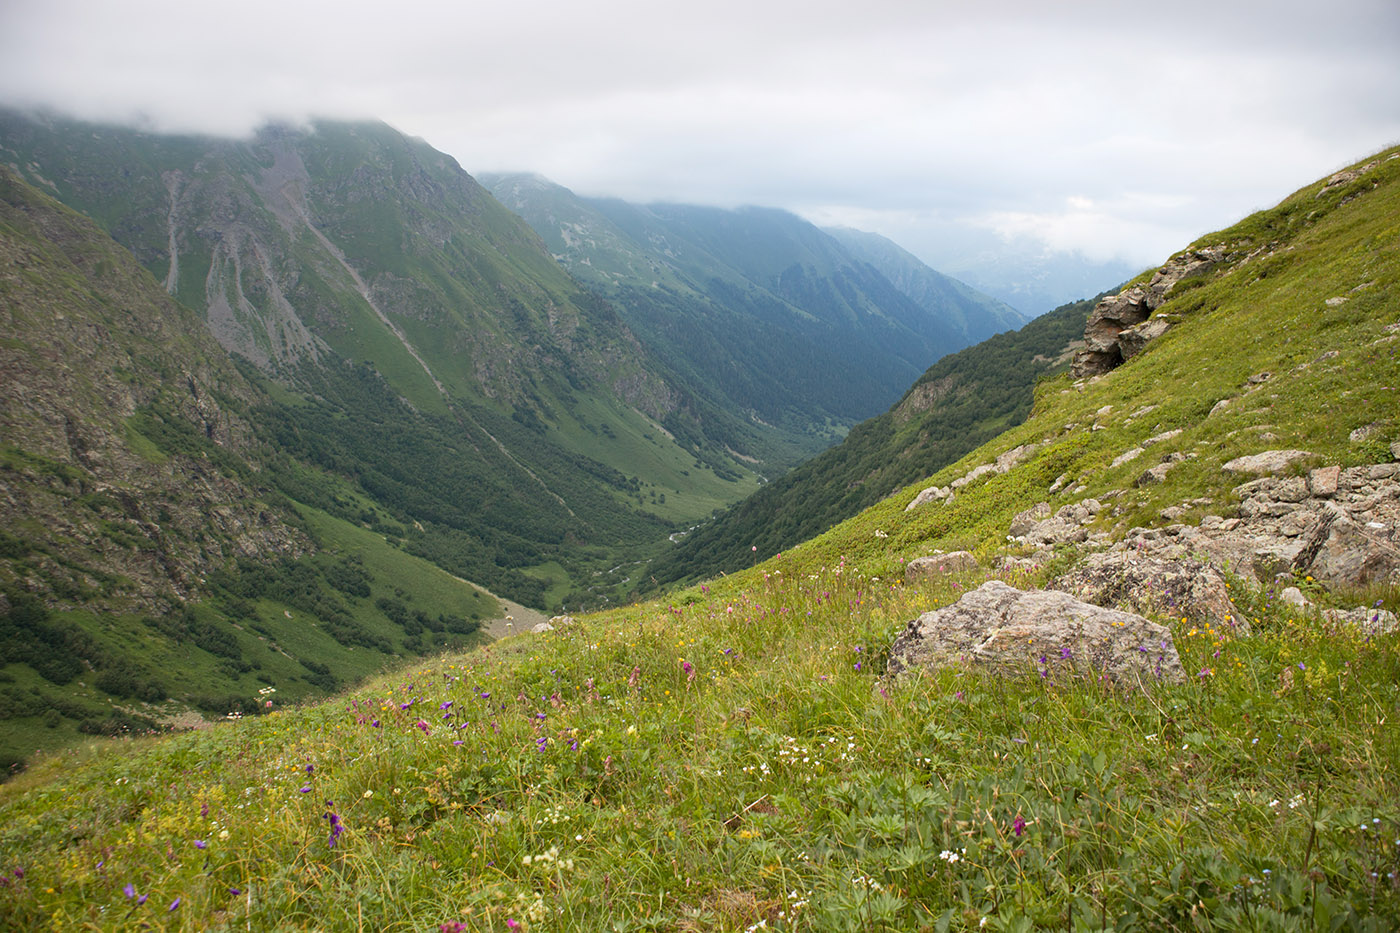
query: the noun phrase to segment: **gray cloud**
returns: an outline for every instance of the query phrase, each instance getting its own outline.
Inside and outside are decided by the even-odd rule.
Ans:
[[[1333,0],[1325,13],[1312,1],[1133,3],[947,2],[728,0],[686,6],[628,0],[534,4],[252,0],[234,6],[131,0],[10,0],[0,12],[0,99],[13,104],[51,106],[86,118],[145,121],[158,129],[241,135],[266,119],[379,118],[454,155],[470,171],[534,169],[582,193],[721,204],[761,203],[885,232],[938,265],[959,238],[988,237],[1143,265],[1339,166],[1400,139],[1400,7],[1391,0]]]

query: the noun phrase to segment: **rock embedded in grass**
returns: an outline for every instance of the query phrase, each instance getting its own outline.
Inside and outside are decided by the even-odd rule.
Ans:
[[[1136,614],[1096,606],[1061,592],[1038,590],[1022,591],[993,579],[945,609],[928,612],[911,621],[890,648],[889,673],[896,674],[911,670],[969,664],[1008,674],[1037,673],[1058,683],[1067,675],[1096,679],[1103,677],[1117,684],[1150,686],[1159,683],[1181,683],[1185,678],[1170,630]]]
[[[1229,587],[1223,575],[1208,563],[1187,557],[1175,559],[1147,555],[1127,547],[1090,555],[1070,571],[1050,583],[1048,588],[1063,591],[1101,607],[1128,608],[1141,612],[1156,612],[1213,626],[1219,633],[1248,634],[1248,622],[1239,616],[1231,600]]]
[[[905,579],[912,582],[918,579],[945,574],[966,572],[980,569],[980,565],[973,554],[965,550],[946,553],[939,551],[929,555],[913,559],[905,566]]]

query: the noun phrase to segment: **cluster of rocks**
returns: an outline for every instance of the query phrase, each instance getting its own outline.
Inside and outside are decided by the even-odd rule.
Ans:
[[[1088,542],[1099,544],[1108,542],[1108,535],[1102,532],[1091,533],[1088,527],[1105,507],[1099,499],[1090,498],[1061,507],[1052,513],[1050,503],[1042,502],[1016,515],[1008,528],[1008,540],[1014,543],[1042,549],[1064,544],[1078,544]]]
[[[1205,516],[1197,526],[1175,524],[1157,529],[1134,529],[1116,546],[1174,559],[1199,554],[1210,563],[1258,583],[1270,583],[1280,575],[1309,575],[1322,582],[1350,586],[1400,582],[1400,462],[1341,469],[1335,466],[1314,469],[1305,476],[1264,476],[1234,488],[1240,500],[1237,517]]]
[[[1280,450],[1239,458],[1224,465],[1227,472],[1262,475],[1234,488],[1239,504],[1237,516],[1206,515],[1199,524],[1133,529],[1121,540],[1088,556],[1042,591],[1023,592],[993,580],[951,606],[913,619],[891,648],[890,672],[962,662],[1003,670],[1071,670],[1125,684],[1176,682],[1183,676],[1170,631],[1142,617],[1145,612],[1189,619],[1222,637],[1249,634],[1249,623],[1235,608],[1226,573],[1263,585],[1304,576],[1331,585],[1400,584],[1400,463],[1318,468],[1301,475],[1279,475],[1311,456],[1306,451]],[[1044,560],[1060,545],[1103,546],[1108,535],[1089,529],[1105,504],[1088,498],[1053,511],[1044,502],[1016,515],[1007,531],[1009,540],[1037,549],[1035,560]],[[1351,610],[1321,610],[1320,615],[1335,623],[1353,624],[1368,632],[1395,631],[1400,624],[1390,611],[1364,607]],[[907,579],[978,569],[968,551],[920,557],[906,566]],[[1289,586],[1280,597],[1302,608],[1311,605],[1299,589]]]
[[[1146,286],[1135,286],[1119,294],[1102,298],[1090,314],[1084,336],[1085,346],[1077,352],[1072,363],[1072,373],[1078,379],[1110,371],[1141,351],[1147,343],[1165,333],[1174,322],[1163,316],[1152,317],[1153,312],[1163,305],[1172,289],[1184,278],[1204,274],[1228,258],[1222,248],[1205,248],[1175,256],[1158,270]]]

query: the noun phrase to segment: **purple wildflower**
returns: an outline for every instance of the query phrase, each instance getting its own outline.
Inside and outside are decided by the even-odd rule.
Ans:
[[[180,905],[182,898],[177,896],[168,908],[168,912],[172,912],[176,910]]]
[[[418,728],[426,734],[428,734],[430,730],[429,724],[420,718],[415,724],[416,728]]]
[[[1069,659],[1071,656],[1071,650],[1068,646],[1064,646],[1061,650],[1061,659]]]
[[[133,883],[127,883],[123,888],[123,892],[128,899],[135,897],[135,889]]]
[[[328,841],[328,847],[333,848],[336,846],[338,838],[343,832],[343,825],[338,815],[333,811],[327,811],[326,816],[329,822],[330,830]],[[332,805],[328,800],[327,807]]]
[[[207,840],[195,839],[194,844],[197,849],[203,849],[207,848]]]
[[[1013,822],[1013,833],[1019,838],[1023,833],[1027,824],[1023,816],[1017,815]]]

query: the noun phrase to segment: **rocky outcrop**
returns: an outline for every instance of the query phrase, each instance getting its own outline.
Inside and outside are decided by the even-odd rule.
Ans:
[[[1105,506],[1099,500],[1090,498],[1063,506],[1051,515],[1049,503],[1040,503],[1015,517],[1008,530],[1008,538],[1014,542],[1039,548],[1065,544],[1075,544],[1087,541],[1093,537],[1087,527]]]
[[[1142,613],[1154,613],[1176,618],[1189,618],[1218,632],[1244,634],[1248,631],[1247,622],[1236,612],[1226,580],[1217,568],[1193,558],[1167,559],[1123,549],[1092,554],[1068,573],[1051,582],[1048,586],[1100,606],[1129,609]]]
[[[951,502],[953,498],[951,487],[939,487],[935,486],[923,489],[905,508],[906,513],[919,507],[935,501]]]
[[[1257,475],[1274,475],[1282,473],[1295,463],[1306,459],[1312,455],[1306,451],[1292,449],[1290,450],[1273,450],[1239,457],[1225,463],[1222,468],[1226,472]]]
[[[1155,529],[1134,529],[1111,550],[1127,551],[1175,561],[1198,555],[1213,566],[1265,584],[1280,574],[1304,574],[1328,584],[1346,586],[1400,583],[1400,464],[1390,463],[1342,469],[1336,466],[1315,469],[1305,476],[1265,476],[1234,488],[1240,502],[1237,517],[1205,516],[1198,526],[1172,525]]]
[[[979,465],[960,477],[952,481],[949,487],[929,487],[924,489],[906,507],[905,512],[934,501],[952,502],[956,492],[983,476],[1004,474],[1031,457],[1040,449],[1040,444],[1032,443],[1020,445],[999,455],[993,463]]]
[[[1173,288],[1183,279],[1205,274],[1227,257],[1220,248],[1207,248],[1176,255],[1158,270],[1146,286],[1136,286],[1121,293],[1101,299],[1089,316],[1085,331],[1085,347],[1077,352],[1072,364],[1072,373],[1077,379],[1108,372],[1140,352],[1149,342],[1165,333],[1173,323],[1165,318],[1151,318],[1152,313],[1164,304]]]
[[[1138,615],[1091,605],[1062,592],[1016,589],[995,579],[962,597],[955,605],[923,614],[909,623],[890,648],[889,672],[895,674],[918,668],[970,664],[1009,674],[1037,672],[1056,681],[1067,675],[1107,679],[1117,684],[1145,686],[1183,681],[1184,674],[1169,630]]]

